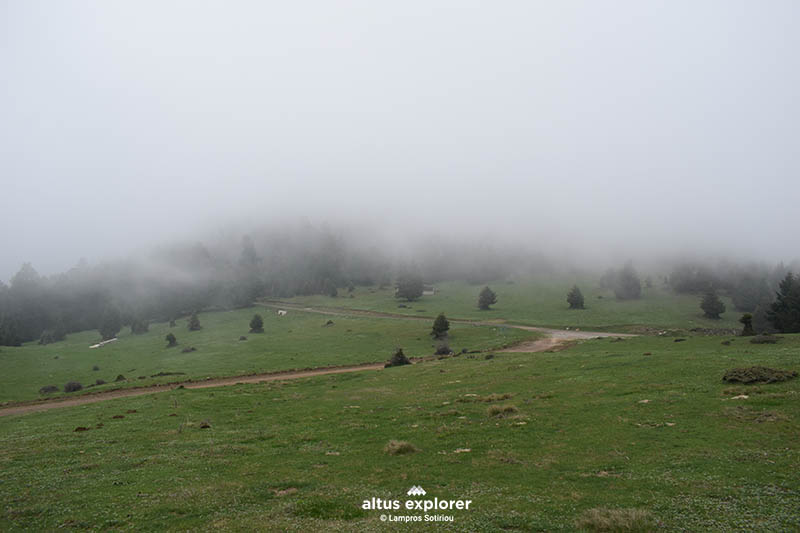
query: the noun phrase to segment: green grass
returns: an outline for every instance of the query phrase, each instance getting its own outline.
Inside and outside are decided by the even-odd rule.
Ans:
[[[612,291],[598,288],[595,280],[530,279],[513,282],[496,282],[488,284],[497,293],[498,301],[488,312],[477,309],[478,294],[483,286],[454,282],[436,284],[437,294],[422,297],[417,301],[409,303],[395,298],[393,288],[384,289],[360,287],[349,297],[330,298],[325,296],[298,297],[286,301],[313,306],[332,306],[432,317],[443,311],[450,318],[489,320],[506,320],[520,324],[550,327],[573,327],[611,331],[638,330],[637,325],[652,329],[731,328],[740,329],[738,319],[742,314],[735,311],[729,298],[722,297],[727,309],[720,320],[706,319],[699,307],[701,297],[690,295],[677,295],[668,290],[644,288],[641,300],[617,301]],[[574,283],[578,284],[585,297],[586,310],[569,310],[565,295]]]
[[[387,361],[396,347],[403,347],[406,355],[413,357],[433,354],[435,344],[429,335],[432,323],[366,318],[329,317],[316,314],[292,311],[285,317],[277,317],[274,312],[259,307],[227,312],[200,313],[201,331],[189,332],[183,319],[172,329],[166,323],[152,324],[148,334],[131,335],[126,327],[117,341],[98,349],[89,349],[89,345],[99,340],[96,330],[69,335],[66,341],[44,346],[31,343],[19,348],[0,347],[0,402],[37,399],[42,386],[54,384],[62,389],[67,381],[77,381],[86,386],[101,379],[109,383],[88,389],[93,391],[158,383],[312,367]],[[504,327],[480,327],[453,323],[449,337],[450,349],[488,350],[531,337],[531,333]],[[263,315],[265,332],[261,334],[248,334],[250,317],[257,312]],[[178,337],[179,347],[166,348],[165,335],[171,331]],[[160,372],[182,372],[186,374],[152,378]],[[128,378],[127,382],[113,383],[119,373]],[[182,354],[182,348],[193,346],[198,351]],[[323,327],[329,318],[335,323],[331,326]],[[241,335],[248,337],[246,341],[238,341]]]
[[[666,531],[795,531],[800,528],[800,379],[768,385],[737,386],[720,381],[726,369],[744,365],[799,369],[800,335],[786,335],[777,345],[753,345],[738,337],[727,347],[720,337],[597,339],[558,353],[458,356],[399,368],[217,389],[181,390],[22,416],[0,418],[0,529],[319,531],[448,530],[447,524],[385,526],[378,511],[361,510],[364,498],[404,499],[410,485],[422,485],[428,498],[472,499],[470,511],[444,512],[456,517],[449,529],[458,531],[575,531],[576,520],[614,519],[614,510],[641,510]],[[383,450],[391,440],[408,442],[419,450],[402,455],[389,455]],[[490,405],[513,405],[507,416],[490,416]],[[633,511],[615,513],[636,522]]]

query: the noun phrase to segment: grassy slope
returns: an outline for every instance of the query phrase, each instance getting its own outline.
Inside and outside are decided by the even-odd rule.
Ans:
[[[529,280],[512,284],[501,282],[489,284],[498,296],[498,303],[489,311],[479,311],[476,306],[478,294],[482,287],[461,283],[437,283],[438,293],[408,304],[411,308],[398,308],[406,302],[394,298],[394,289],[357,288],[353,298],[341,297],[335,299],[322,296],[299,297],[287,301],[309,305],[346,307],[431,317],[443,311],[450,317],[488,320],[503,319],[522,324],[552,327],[580,327],[585,329],[622,330],[634,324],[656,328],[739,328],[738,318],[742,315],[736,311],[728,298],[722,297],[728,310],[720,320],[705,319],[699,307],[700,298],[692,295],[677,295],[669,291],[658,289],[643,289],[643,299],[631,301],[617,301],[612,292],[596,287],[596,282],[587,280],[566,281],[552,280]],[[584,295],[587,309],[580,311],[569,310],[566,301],[567,291],[576,281]]]
[[[71,379],[85,386],[100,379],[111,383],[120,373],[130,380],[126,383],[112,383],[89,389],[94,391],[125,386],[136,386],[187,379],[196,379],[300,368],[387,361],[396,346],[402,346],[408,356],[431,355],[434,344],[429,336],[431,323],[379,319],[327,317],[316,314],[293,312],[282,318],[267,310],[256,308],[227,312],[201,313],[200,318],[203,330],[189,333],[183,319],[173,329],[164,323],[151,325],[149,334],[131,336],[127,327],[117,341],[98,349],[88,349],[99,338],[96,331],[69,335],[66,341],[46,346],[31,343],[19,348],[3,347],[0,352],[0,402],[36,399],[40,387],[52,384],[61,387]],[[530,337],[530,333],[506,328],[480,327],[452,324],[449,341],[451,348],[477,350],[490,349]],[[261,312],[265,323],[265,334],[248,334],[249,320],[255,312]],[[172,330],[181,344],[167,350],[164,336]],[[185,372],[183,376],[149,377],[160,372]],[[195,346],[198,351],[182,354],[181,348]],[[329,318],[335,322],[334,326],[322,327]],[[238,341],[240,335],[248,336],[248,341]],[[96,364],[100,371],[91,370]]]
[[[381,371],[212,390],[182,390],[76,408],[0,419],[0,529],[75,527],[128,530],[193,529],[313,531],[381,531],[380,511],[359,511],[359,501],[373,496],[402,499],[411,484],[423,485],[429,497],[473,499],[473,510],[456,512],[456,531],[570,531],[579,513],[596,506],[646,508],[662,521],[667,530],[788,531],[799,527],[800,381],[758,386],[733,386],[720,381],[725,368],[755,364],[798,369],[799,336],[788,336],[778,345],[752,345],[740,338],[725,347],[720,338],[694,337],[677,344],[670,338],[639,337],[616,343],[609,339],[590,341],[564,352],[552,354],[502,354],[492,359],[461,357]],[[495,420],[487,415],[488,404],[468,394],[510,393],[520,417]],[[381,451],[389,439],[408,440],[422,450],[417,454],[391,457]],[[75,426],[104,426],[77,434]],[[730,400],[742,391],[750,395],[748,400]],[[198,427],[203,419],[211,422],[210,430]]]

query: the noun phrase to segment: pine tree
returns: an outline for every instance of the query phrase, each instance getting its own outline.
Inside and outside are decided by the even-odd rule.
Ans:
[[[188,327],[189,331],[196,331],[202,329],[197,313],[193,313],[188,321]]]
[[[740,336],[754,336],[755,332],[752,324],[753,318],[752,314],[748,313],[744,313],[738,321],[743,324],[743,330]]]
[[[263,323],[263,319],[260,314],[255,314],[250,322],[250,333],[264,333]]]
[[[614,287],[615,296],[620,300],[637,299],[641,297],[641,283],[637,274],[632,265],[629,263],[624,266],[622,270],[617,274]]]
[[[177,340],[174,334],[172,333],[168,333],[165,338],[165,339],[168,343],[167,347],[173,347],[177,345]]]
[[[440,313],[436,318],[433,324],[431,334],[435,339],[440,339],[446,336],[449,329],[449,322],[445,317],[444,313]]]
[[[584,298],[579,288],[575,284],[569,292],[567,296],[567,301],[569,304],[570,309],[584,309]]]
[[[767,312],[767,318],[779,332],[786,333],[796,333],[800,332],[800,281],[790,271],[779,285],[779,290],[776,295],[776,300],[771,306]]]
[[[484,310],[489,310],[491,305],[495,304],[497,300],[496,294],[486,285],[479,294],[478,303],[479,309]]]
[[[725,312],[726,308],[723,302],[719,298],[714,290],[710,289],[705,294],[701,302],[700,306],[703,311],[706,318],[719,319],[721,314]]]

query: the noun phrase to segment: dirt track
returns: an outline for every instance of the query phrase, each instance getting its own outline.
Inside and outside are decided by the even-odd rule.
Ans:
[[[384,363],[363,363],[365,364],[336,367],[328,367],[291,371],[281,371],[269,373],[209,379],[201,381],[190,381],[114,390],[89,394],[63,399],[44,400],[14,405],[0,408],[0,416],[24,414],[51,409],[89,404],[114,399],[138,396],[172,390],[180,386],[189,389],[211,388],[246,383],[254,383],[295,379],[323,375],[383,369]],[[490,322],[451,319],[450,322],[484,326],[500,326],[547,334],[546,338],[523,342],[499,351],[500,352],[529,353],[556,350],[571,341],[601,337],[613,336],[618,337],[632,335],[600,332],[588,332],[576,330],[564,330]],[[398,314],[336,308],[312,308],[278,302],[267,302],[260,305],[271,308],[338,316],[364,316],[377,318],[431,321],[429,317],[420,317]]]

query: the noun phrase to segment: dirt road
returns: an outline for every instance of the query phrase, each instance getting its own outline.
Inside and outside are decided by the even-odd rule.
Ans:
[[[384,363],[365,363],[358,365],[320,368],[208,379],[201,381],[187,381],[133,388],[121,389],[82,395],[71,398],[46,400],[18,404],[0,408],[0,416],[24,414],[51,409],[89,404],[113,399],[138,396],[172,390],[181,386],[187,389],[195,389],[227,386],[244,383],[253,383],[297,379],[322,375],[374,370],[379,370],[384,367]],[[504,349],[498,352],[530,353],[556,350],[571,341],[609,336],[620,337],[632,335],[601,332],[590,332],[575,330],[564,330],[490,322],[451,319],[450,322],[483,326],[507,327],[542,333],[547,337],[530,341],[526,341]],[[265,302],[260,305],[270,308],[338,316],[364,316],[376,318],[430,321],[429,317],[418,317],[399,314],[337,308],[314,308],[279,302]]]

